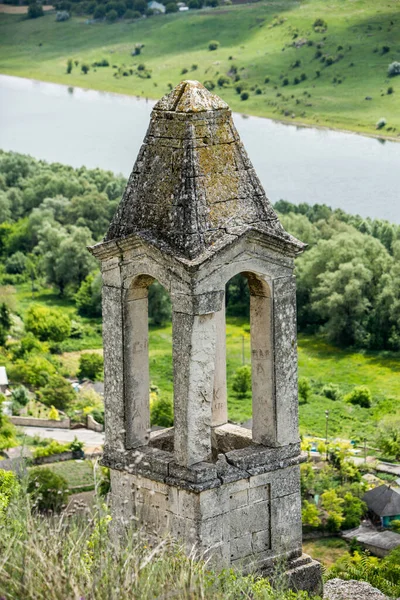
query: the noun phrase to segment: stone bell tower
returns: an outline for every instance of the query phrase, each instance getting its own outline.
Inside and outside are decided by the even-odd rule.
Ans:
[[[115,529],[137,517],[150,534],[176,536],[189,550],[194,546],[211,558],[215,568],[237,567],[243,572],[270,573],[275,564],[284,562],[291,586],[317,592],[321,589],[320,565],[302,553],[297,381],[296,315],[294,258],[305,246],[284,230],[270,204],[235,129],[228,105],[197,82],[185,80],[155,105],[148,130],[121,201],[104,241],[89,249],[102,262],[106,432],[103,463],[110,467],[113,521]],[[227,413],[224,293],[226,283],[239,272],[248,278],[250,293],[253,431],[228,423]],[[174,428],[150,433],[148,333],[148,288],[155,279],[169,292],[172,301],[174,386]]]

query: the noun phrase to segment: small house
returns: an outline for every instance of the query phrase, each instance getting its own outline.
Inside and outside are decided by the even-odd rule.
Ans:
[[[391,522],[396,519],[400,520],[400,487],[394,487],[384,484],[367,491],[362,498],[367,505],[368,509],[372,516],[373,520],[380,521],[380,524],[384,527],[389,527]]]

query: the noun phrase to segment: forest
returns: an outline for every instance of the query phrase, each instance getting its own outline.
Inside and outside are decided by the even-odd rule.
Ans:
[[[59,296],[73,299],[81,316],[98,318],[101,314],[101,288],[97,262],[85,248],[102,239],[122,194],[125,178],[99,169],[74,168],[55,163],[49,164],[21,154],[0,152],[0,280],[2,285],[16,285],[29,281],[33,289],[44,281],[55,288]],[[400,226],[378,219],[367,219],[322,205],[294,204],[281,199],[274,206],[285,229],[308,245],[304,254],[297,259],[296,267],[298,291],[298,324],[300,332],[323,335],[328,341],[341,347],[396,351],[400,349]],[[248,288],[245,280],[238,276],[227,286],[227,315],[248,316]],[[157,325],[169,320],[169,305],[162,288],[155,288],[150,295],[150,315]]]

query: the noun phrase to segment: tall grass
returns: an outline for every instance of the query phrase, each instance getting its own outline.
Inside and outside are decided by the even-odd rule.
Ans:
[[[176,542],[167,538],[157,542],[147,539],[139,528],[133,528],[125,538],[116,546],[108,534],[111,520],[107,506],[101,496],[96,496],[93,508],[85,510],[78,506],[78,510],[70,512],[65,511],[59,515],[41,515],[36,512],[22,484],[20,494],[11,501],[6,517],[0,525],[0,597],[9,600],[159,600],[173,599],[232,600],[236,599],[269,600],[283,600],[308,599],[307,593],[295,593],[282,589],[274,591],[266,580],[252,576],[242,577],[230,570],[217,575],[193,552],[191,556],[186,556]]]

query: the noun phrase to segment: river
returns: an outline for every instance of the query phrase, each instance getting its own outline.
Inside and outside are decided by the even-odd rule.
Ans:
[[[325,203],[334,208],[341,208],[348,212],[400,222],[400,143],[384,141],[355,134],[283,124],[269,119],[234,114],[234,120],[246,148],[269,198],[274,202],[282,198],[292,202]],[[150,113],[154,102],[140,98],[65,86],[9,76],[0,75],[0,148],[29,154],[38,158],[77,166],[98,167],[129,175],[148,125]]]

